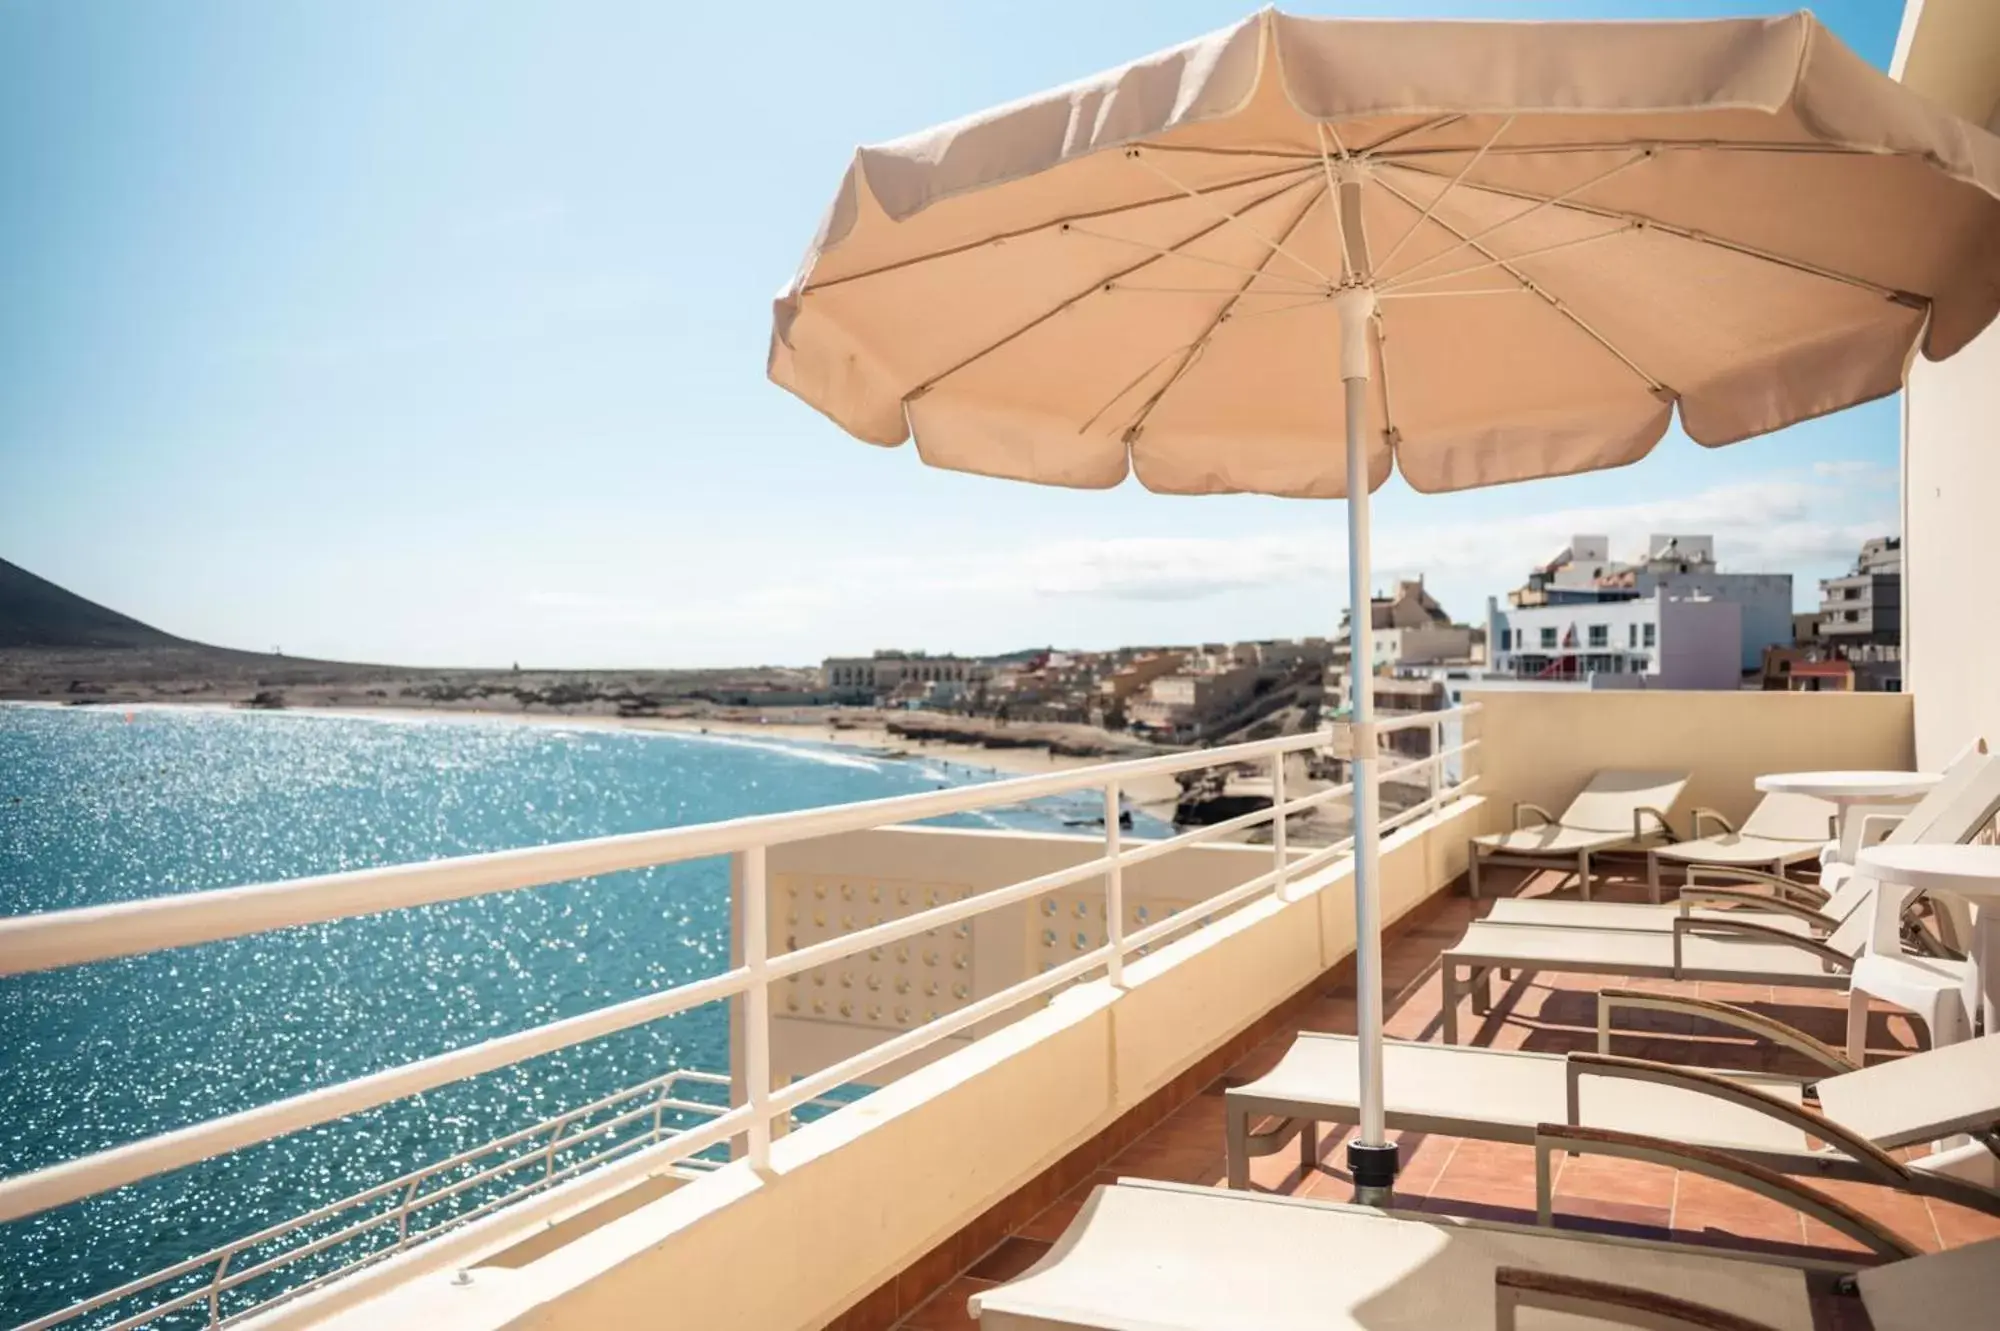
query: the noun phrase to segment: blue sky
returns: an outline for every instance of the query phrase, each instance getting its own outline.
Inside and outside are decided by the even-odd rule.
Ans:
[[[762,377],[771,297],[796,266],[855,144],[890,138],[1107,67],[1241,18],[1244,2],[1012,0],[1008,3],[429,3],[14,0],[0,19],[0,556],[174,632],[229,645],[311,655],[431,664],[656,665],[792,662],[898,644],[975,653],[1046,642],[1090,646],[1326,632],[1345,603],[1339,504],[1058,491],[931,471],[913,453],[859,446]],[[1798,600],[1896,518],[1897,404],[1886,402],[1715,453],[1675,436],[1635,468],[1434,498],[1394,483],[1377,498],[1376,545],[1382,576],[1424,570],[1449,609],[1469,619],[1574,531],[1608,531],[1622,556],[1649,531],[1714,532],[1725,568],[1794,572]],[[1306,11],[1497,17],[1684,17],[1785,8],[1754,3],[1477,3],[1422,0]],[[1816,12],[1870,61],[1887,66],[1902,6],[1894,0],[1828,0]]]

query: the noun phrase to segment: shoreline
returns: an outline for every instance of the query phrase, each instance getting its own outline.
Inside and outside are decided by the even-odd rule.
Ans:
[[[761,739],[780,744],[835,747],[885,761],[939,761],[994,773],[1000,778],[1076,770],[1122,761],[1116,756],[1066,756],[1042,747],[991,747],[957,742],[907,739],[890,733],[881,722],[812,723],[712,717],[625,717],[601,714],[531,713],[516,709],[465,707],[423,707],[301,702],[274,709],[249,708],[223,701],[188,702],[159,699],[89,703],[88,710],[119,711],[153,710],[239,712],[416,721],[493,721],[534,726],[694,736],[705,735]],[[1181,790],[1173,776],[1141,778],[1123,785],[1128,805],[1153,813],[1164,807],[1169,818]],[[72,710],[61,702],[12,698],[13,705]]]

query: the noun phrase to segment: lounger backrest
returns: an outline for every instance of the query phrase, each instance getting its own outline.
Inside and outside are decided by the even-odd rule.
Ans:
[[[1850,876],[1828,903],[1829,909],[1835,900],[1845,898],[1849,907],[1837,928],[1825,939],[1826,946],[1849,957],[1860,957],[1866,949],[1874,927],[1874,901],[1878,885],[1875,879],[1859,872]]]
[[[1820,908],[1820,914],[1834,921],[1844,922],[1852,917],[1858,908],[1872,899],[1875,880],[1860,874],[1851,874],[1843,879]]]
[[[1835,837],[1833,821],[1837,812],[1835,806],[1816,797],[1786,792],[1773,792],[1765,795],[1739,828],[1742,835],[1777,840],[1822,843]]]
[[[1570,803],[1559,820],[1563,826],[1587,831],[1633,833],[1635,813],[1639,808],[1651,808],[1667,814],[1678,800],[1689,776],[1685,773],[1605,770],[1597,772],[1586,787]]]
[[[1995,807],[2000,805],[2000,756],[1986,753],[1975,745],[1955,759],[1946,769],[1939,784],[1905,814],[1885,840],[1887,844],[1949,844],[1967,841],[1994,816]]]
[[[1945,807],[1932,818],[1922,833],[1904,840],[1932,844],[1955,844],[1969,841],[2000,814],[2000,757],[1980,753],[1971,760],[1965,773],[1954,767],[1946,778],[1960,777]],[[1821,912],[1836,916],[1835,902],[1844,902],[1849,907],[1838,928],[1825,940],[1828,946],[1849,955],[1859,956],[1873,929],[1875,880],[1857,871],[1841,884]]]

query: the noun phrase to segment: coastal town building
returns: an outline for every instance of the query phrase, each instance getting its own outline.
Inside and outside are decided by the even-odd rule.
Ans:
[[[1697,594],[1681,597],[1658,586],[1647,599],[1578,599],[1504,608],[1489,599],[1489,640],[1493,643],[1492,672],[1500,677],[1599,688],[1729,689],[1741,687],[1742,605]]]
[[[1131,704],[1126,712],[1132,728],[1174,741],[1194,738],[1249,702],[1258,684],[1258,668],[1204,655],[1193,663],[1195,668],[1153,679],[1144,696]]]
[[[1796,643],[1787,648],[1772,648],[1765,651],[1761,681],[1763,689],[1787,691],[1900,691],[1902,687],[1902,539],[1893,536],[1866,540],[1850,572],[1821,582],[1821,600],[1818,612],[1801,616]]]
[[[1442,606],[1426,589],[1421,575],[1415,578],[1398,580],[1391,594],[1371,598],[1371,656],[1367,673],[1375,677],[1419,677],[1430,667],[1454,666],[1468,671],[1481,663],[1484,635],[1481,628],[1454,622]],[[1348,689],[1350,648],[1347,619],[1343,617],[1340,634],[1330,645],[1325,672],[1325,695],[1344,707],[1351,701]]]
[[[1627,564],[1611,560],[1609,539],[1601,535],[1578,535],[1551,561],[1532,570],[1525,584],[1507,596],[1510,611],[1568,605],[1644,600],[1662,591],[1672,600],[1706,599],[1739,605],[1739,673],[1759,670],[1764,648],[1793,643],[1792,575],[1724,572],[1717,565],[1712,535],[1650,535],[1643,557]],[[1666,687],[1711,687],[1684,685],[1662,685]]]
[[[834,657],[825,659],[821,668],[821,684],[826,691],[841,698],[860,700],[892,695],[905,685],[949,684],[967,687],[987,677],[991,670],[984,661],[952,655],[935,656],[920,652],[884,650],[867,657]]]
[[[1817,634],[1824,658],[1851,666],[1851,688],[1888,691],[1900,691],[1902,671],[1902,540],[1898,537],[1882,537],[1865,541],[1850,573],[1821,581],[1821,604]]]
[[[1155,680],[1179,670],[1186,659],[1186,653],[1178,650],[1165,650],[1142,655],[1122,664],[1100,678],[1097,683],[1099,705],[1109,708],[1122,708],[1134,695],[1143,691]]]

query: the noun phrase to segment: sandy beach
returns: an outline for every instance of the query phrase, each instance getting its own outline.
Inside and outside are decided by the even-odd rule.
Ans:
[[[707,716],[659,717],[623,717],[593,713],[526,712],[517,708],[429,707],[366,704],[349,699],[285,707],[286,713],[435,722],[476,721],[562,728],[737,736],[779,743],[833,745],[884,759],[920,759],[994,773],[1003,778],[1082,769],[1120,760],[1117,756],[1058,755],[1043,747],[998,747],[911,738],[894,734],[878,721],[858,722],[851,713],[842,713],[839,724]],[[1181,790],[1172,775],[1130,779],[1123,788],[1128,803],[1169,819]],[[221,702],[196,702],[152,698],[103,703],[108,708],[243,711],[240,705]],[[16,700],[34,705],[58,705],[39,700]]]
[[[1118,758],[1061,755],[1039,747],[993,748],[979,745],[911,739],[893,734],[880,725],[822,725],[697,718],[594,718],[632,729],[755,736],[771,740],[833,744],[858,748],[883,757],[905,755],[995,771],[1009,776],[1041,774],[1103,765]],[[1170,811],[1179,794],[1179,785],[1172,776],[1133,779],[1126,785],[1127,802],[1156,811],[1163,805]]]

